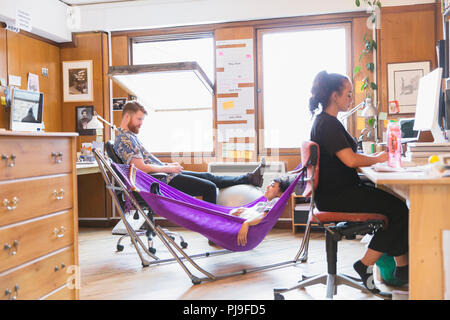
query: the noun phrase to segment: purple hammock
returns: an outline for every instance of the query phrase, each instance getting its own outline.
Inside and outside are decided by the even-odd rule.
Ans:
[[[247,243],[244,247],[237,244],[237,236],[242,224],[246,219],[228,214],[234,207],[228,207],[210,203],[196,198],[180,191],[168,185],[138,169],[136,171],[135,181],[130,182],[130,166],[126,165],[113,163],[114,168],[119,172],[123,179],[122,180],[129,191],[138,191],[143,200],[150,206],[152,211],[157,214],[182,227],[199,233],[223,248],[232,251],[246,251],[251,250],[257,246],[266,236],[276,223],[288,202],[289,198],[298,182],[304,175],[307,170],[302,170],[292,182],[266,216],[256,225],[249,227],[247,238]],[[148,192],[153,181],[159,183],[161,192],[163,196]],[[254,201],[238,207],[251,207],[259,202],[268,200],[263,196]],[[300,164],[295,170],[301,168]]]

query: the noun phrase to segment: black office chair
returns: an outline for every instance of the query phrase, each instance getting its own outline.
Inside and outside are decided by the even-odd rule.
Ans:
[[[153,246],[153,242],[152,238],[156,235],[155,234],[146,221],[141,228],[142,231],[137,231],[138,236],[145,235],[147,236],[149,247],[149,251],[154,254],[156,250]],[[123,164],[123,161],[119,158],[115,152],[114,147],[114,141],[106,141],[105,144],[105,150],[108,157],[113,163]],[[132,193],[140,207],[146,212],[148,217],[154,225],[154,214],[149,206],[140,196],[136,191]],[[166,230],[166,232],[174,241],[177,235],[180,239],[180,244],[182,248],[186,248],[189,245],[184,240],[178,233],[172,232]],[[115,191],[121,207],[125,212],[125,196],[123,191],[117,190]],[[123,239],[129,236],[128,234],[124,234],[118,241],[116,247],[118,251],[122,251],[125,247],[120,243]],[[150,176],[154,177],[159,180],[163,180],[168,174],[162,173],[157,173]],[[139,219],[139,215],[136,209],[133,219],[137,220]],[[120,174],[113,168],[118,176],[120,176]]]

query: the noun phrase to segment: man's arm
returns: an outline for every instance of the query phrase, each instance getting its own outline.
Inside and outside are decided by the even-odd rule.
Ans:
[[[144,163],[143,159],[141,158],[132,158],[130,162],[130,166],[132,164],[137,168],[146,173],[180,173],[183,169],[183,167],[177,163],[172,163],[165,165],[148,164]]]
[[[265,211],[246,220],[242,225],[238,233],[237,240],[238,245],[240,245],[245,246],[247,242],[247,235],[249,227],[257,224],[267,215],[268,211]]]

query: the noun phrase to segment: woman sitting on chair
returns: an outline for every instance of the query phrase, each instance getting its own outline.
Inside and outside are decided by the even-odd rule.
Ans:
[[[267,214],[270,210],[275,204],[284,191],[289,187],[289,182],[287,178],[282,178],[278,177],[273,180],[272,183],[267,186],[266,191],[264,195],[267,199],[267,201],[258,203],[252,207],[246,208],[244,207],[236,208],[230,211],[231,215],[240,217],[246,219],[246,220],[242,225],[237,238],[238,245],[245,246],[247,242],[247,235],[249,227],[258,224]]]
[[[374,235],[363,258],[354,263],[354,269],[360,276],[364,284],[371,292],[377,293],[381,292],[375,286],[372,274],[372,267],[383,253],[394,257],[396,264],[395,277],[403,281],[408,281],[408,208],[402,200],[388,193],[376,188],[362,184],[357,172],[356,168],[387,161],[387,154],[383,152],[371,155],[356,154],[357,145],[355,140],[337,118],[338,113],[347,111],[353,99],[352,84],[349,78],[343,75],[322,71],[315,77],[311,94],[309,109],[314,116],[318,108],[322,105],[322,111],[316,115],[311,131],[311,140],[317,143],[320,149],[319,180],[315,198],[315,203],[318,209],[324,211],[358,212],[377,213],[385,215],[388,219],[388,226]]]

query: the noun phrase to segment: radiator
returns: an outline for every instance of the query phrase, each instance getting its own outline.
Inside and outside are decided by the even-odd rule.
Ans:
[[[208,164],[208,172],[218,175],[224,175],[235,176],[244,174],[252,171],[256,169],[260,162],[214,162]],[[266,162],[266,166],[264,169],[263,179],[264,178],[263,184],[261,188],[263,191],[270,184],[273,179],[285,173],[285,166],[284,162]]]

